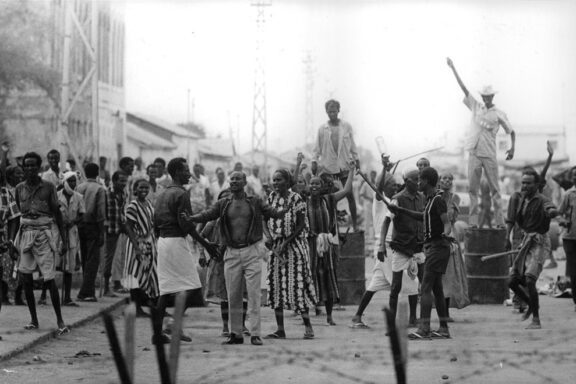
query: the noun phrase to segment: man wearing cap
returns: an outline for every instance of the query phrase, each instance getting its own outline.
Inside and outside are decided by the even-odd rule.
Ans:
[[[469,151],[468,174],[469,181],[470,211],[469,223],[471,227],[477,227],[479,214],[478,195],[483,170],[489,185],[494,208],[494,217],[497,226],[504,227],[498,178],[498,166],[496,156],[496,136],[500,126],[511,136],[511,147],[506,153],[506,160],[513,160],[515,148],[515,134],[505,113],[495,107],[492,102],[496,91],[490,86],[486,86],[479,92],[484,103],[478,102],[469,92],[460,78],[451,59],[447,57],[447,64],[452,70],[460,87],[465,95],[463,102],[472,112],[471,130],[467,137],[466,147]]]

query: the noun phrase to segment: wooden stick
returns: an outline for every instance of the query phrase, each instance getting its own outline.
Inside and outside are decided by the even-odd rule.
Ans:
[[[370,188],[375,192],[379,199],[381,199],[389,208],[389,199],[383,195],[369,179],[365,174],[358,169],[357,174],[361,176]]]
[[[408,302],[399,302],[398,305],[398,311],[397,315],[396,328],[402,356],[402,362],[404,370],[406,376],[407,372],[408,352],[408,340],[407,336],[408,314]]]
[[[108,337],[110,345],[120,378],[121,384],[131,384],[132,382],[124,359],[122,353],[116,332],[113,321],[112,316],[108,313],[102,313],[103,320]]]
[[[174,321],[171,332],[172,338],[170,346],[169,364],[168,362],[172,384],[176,384],[180,346],[180,336],[182,332],[183,317],[188,295],[188,291],[184,291],[177,294],[174,310]]]
[[[163,323],[164,313],[157,309],[153,306],[151,306],[151,318],[153,330],[153,337],[156,341],[155,345],[160,374],[161,384],[171,384],[171,380],[165,353],[164,346],[161,341],[162,337],[162,327]]]
[[[136,307],[135,303],[131,303],[124,309],[125,325],[125,342],[124,353],[127,369],[131,379],[134,381],[134,371],[135,349],[135,329]]]
[[[394,363],[397,381],[398,384],[406,384],[406,373],[403,361],[400,340],[399,342],[400,335],[399,337],[398,331],[395,325],[395,316],[389,308],[384,309],[386,324],[387,322],[388,331]],[[407,337],[404,334],[403,337]]]
[[[484,256],[481,257],[481,261],[485,261],[497,258],[511,255],[515,254],[519,252],[518,250],[512,250],[510,251],[498,253],[493,254]]]

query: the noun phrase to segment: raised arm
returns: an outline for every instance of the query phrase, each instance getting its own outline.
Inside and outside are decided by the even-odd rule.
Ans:
[[[298,178],[302,169],[302,163],[304,156],[300,151],[297,155],[296,163],[296,167],[293,174],[293,179],[294,183],[297,183]]]
[[[551,164],[552,158],[553,158],[554,150],[550,142],[551,141],[547,141],[547,148],[548,156],[546,162],[542,171],[540,175],[540,181],[541,183],[545,183],[545,178],[548,170]]]
[[[339,201],[352,192],[353,180],[354,176],[354,172],[356,168],[356,161],[352,161],[348,164],[349,168],[349,171],[346,183],[343,189],[338,191],[334,193],[334,197],[336,201]]]
[[[463,92],[466,97],[469,95],[469,92],[464,84],[461,79],[451,59],[449,58],[447,58],[447,64],[451,69],[459,85]]]

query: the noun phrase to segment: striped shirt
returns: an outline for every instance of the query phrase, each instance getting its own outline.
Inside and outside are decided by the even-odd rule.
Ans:
[[[424,218],[424,242],[427,242],[440,239],[444,233],[444,225],[441,218],[441,215],[447,213],[447,206],[445,201],[443,198],[443,191],[438,190],[434,196],[428,197],[424,211],[423,220]]]

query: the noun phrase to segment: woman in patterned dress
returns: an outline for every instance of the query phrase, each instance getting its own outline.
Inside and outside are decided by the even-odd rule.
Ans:
[[[336,325],[332,317],[333,304],[340,301],[337,277],[337,266],[339,254],[337,218],[336,206],[338,201],[342,199],[352,191],[352,182],[354,175],[355,163],[351,163],[347,180],[344,188],[333,193],[323,194],[324,184],[320,177],[312,177],[310,181],[310,197],[307,201],[307,207],[310,230],[308,235],[311,270],[316,292],[318,296],[318,301],[325,303],[328,325]]]
[[[285,335],[283,309],[292,310],[301,315],[305,325],[304,339],[313,339],[314,335],[309,315],[309,307],[316,302],[315,293],[309,265],[309,251],[307,239],[308,228],[307,209],[306,204],[300,195],[290,190],[292,184],[290,172],[282,169],[275,172],[272,181],[274,190],[267,199],[272,207],[286,211],[285,217],[278,219],[268,219],[267,224],[272,242],[272,252],[269,263],[268,277],[270,306],[274,308],[277,325],[277,330],[265,338],[285,339]]]
[[[157,252],[156,239],[154,233],[154,208],[147,198],[150,188],[149,182],[144,179],[139,179],[134,184],[134,191],[136,198],[128,206],[126,210],[126,227],[129,240],[126,245],[126,259],[123,276],[123,286],[130,289],[131,300],[137,304],[137,316],[148,316],[141,307],[146,295],[150,298],[155,298],[159,295],[158,281],[156,269],[157,261]]]

